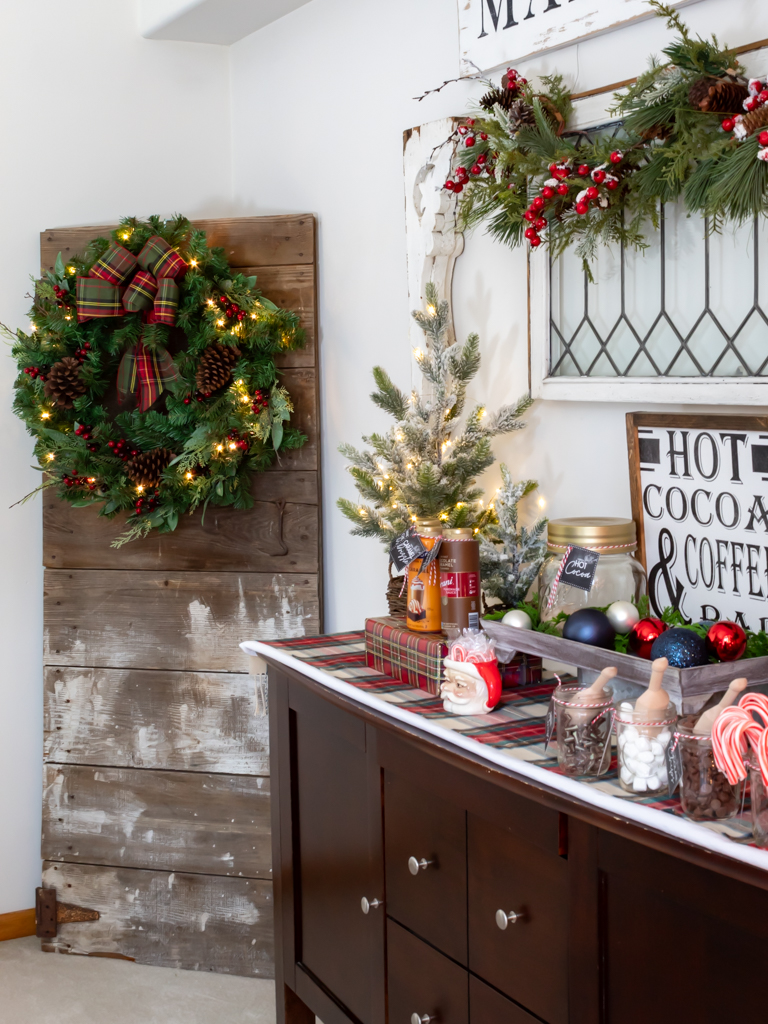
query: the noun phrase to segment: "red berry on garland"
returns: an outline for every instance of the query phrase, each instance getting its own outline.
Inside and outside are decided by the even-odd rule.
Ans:
[[[539,232],[547,228],[548,224],[547,220],[541,216],[535,221],[534,226],[535,230]]]
[[[88,444],[87,446],[88,450],[92,452],[96,452],[98,449],[98,445],[94,444]]]
[[[661,619],[655,618],[642,619],[633,626],[629,634],[629,649],[636,655],[643,658],[650,659],[652,646],[655,640],[669,628]]]
[[[592,186],[586,190],[587,197],[591,200],[597,199],[599,195],[599,191],[596,187]]]
[[[534,222],[536,219],[536,213],[530,209],[524,212],[524,219],[530,222]]]
[[[758,141],[761,146],[768,146],[768,131],[763,131],[759,134]]]
[[[542,190],[542,196],[546,199],[551,199],[555,194],[555,190],[550,186],[544,186]]]
[[[444,185],[444,188],[449,191],[453,191],[454,187],[454,182],[451,180],[447,180]]]
[[[537,232],[534,227],[530,227],[525,230],[524,235],[526,239],[531,240],[535,237],[537,237]]]
[[[468,130],[466,126],[461,124],[458,128],[458,132],[462,135],[466,134],[467,130]]]
[[[473,147],[475,144],[475,140],[474,136],[468,136],[465,140],[465,146],[469,147]]]
[[[187,405],[191,403],[191,398],[192,397],[188,396],[183,399],[183,404]]]
[[[722,129],[726,132],[732,131],[735,126],[735,121],[731,118],[725,118],[721,124]]]
[[[610,156],[610,162],[614,164],[619,164],[623,159],[624,154],[620,151],[613,151]]]
[[[530,245],[535,248],[539,246],[541,243],[541,239],[537,236],[530,240]]]
[[[482,133],[481,131],[480,136],[481,140],[483,141],[487,141],[488,137],[489,136],[485,133]]]
[[[589,175],[589,166],[585,164],[581,164],[578,168],[578,176],[585,177]]]
[[[107,446],[112,449],[116,448],[116,443],[114,440],[110,440],[107,442]]]
[[[759,104],[757,97],[753,97],[744,102],[745,109],[750,112],[756,109]]]
[[[555,162],[549,165],[549,171],[551,175],[554,175],[556,171],[558,166],[556,162]]]
[[[532,200],[531,205],[532,210],[538,211],[544,208],[545,202],[543,198],[538,196]]]
[[[577,214],[581,215],[585,215],[588,211],[588,203],[582,201],[577,203],[575,207]]]
[[[477,158],[477,164],[482,165],[486,163],[487,158],[485,154],[479,154]]]
[[[460,194],[463,190],[463,184],[461,183],[457,183],[454,187],[453,192],[454,190],[454,194]]]
[[[563,182],[557,188],[557,193],[562,196],[568,195],[569,190],[569,186]]]
[[[603,169],[598,169],[600,170],[595,170],[592,174],[592,178],[598,185],[603,183],[606,179],[607,175]]]
[[[606,188],[612,191],[617,189],[619,182],[615,179],[611,179],[606,182]]]
[[[481,168],[479,165],[475,164],[471,167],[470,171],[472,175],[479,175],[481,172]]]
[[[707,636],[707,645],[709,652],[715,656],[721,661],[735,661],[742,657],[746,649],[747,637],[743,628],[735,622],[727,621],[721,621],[712,626],[709,630]]]
[[[762,90],[758,95],[758,100],[763,104],[768,103],[768,90]]]

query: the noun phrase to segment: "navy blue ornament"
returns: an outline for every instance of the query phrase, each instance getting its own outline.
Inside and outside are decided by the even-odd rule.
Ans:
[[[606,614],[596,609],[587,608],[575,612],[568,617],[563,628],[563,637],[577,642],[610,649],[614,648],[615,631]]]
[[[668,659],[670,667],[687,668],[708,664],[709,658],[706,640],[693,631],[680,627],[675,627],[667,630],[656,639],[651,649],[651,659],[664,657]]]

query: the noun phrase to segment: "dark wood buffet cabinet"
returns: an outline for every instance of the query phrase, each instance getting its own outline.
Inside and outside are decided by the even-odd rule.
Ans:
[[[718,1024],[765,1021],[768,1012],[768,989],[762,975],[768,949],[768,873],[620,818],[530,782],[344,696],[266,655],[269,666],[277,1001],[277,1024],[362,1024]]]

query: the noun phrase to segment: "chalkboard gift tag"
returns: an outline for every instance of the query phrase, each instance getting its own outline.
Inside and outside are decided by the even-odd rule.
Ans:
[[[427,555],[428,551],[412,525],[393,540],[389,550],[390,557],[398,573],[402,573],[414,560]]]
[[[600,554],[592,550],[572,545],[564,561],[560,577],[560,583],[588,592],[592,589]]]

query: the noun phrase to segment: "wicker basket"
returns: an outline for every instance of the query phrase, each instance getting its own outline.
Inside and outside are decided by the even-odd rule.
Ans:
[[[405,618],[407,611],[407,576],[393,576],[392,571],[393,562],[390,560],[388,566],[389,583],[387,587],[386,596],[390,615]]]

